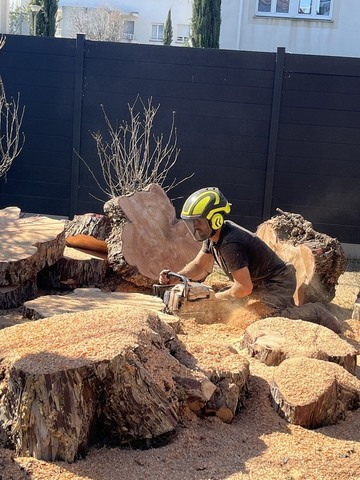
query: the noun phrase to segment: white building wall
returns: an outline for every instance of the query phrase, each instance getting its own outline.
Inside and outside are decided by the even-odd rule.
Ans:
[[[238,49],[246,51],[260,51],[275,52],[278,47],[285,47],[287,52],[302,54],[360,57],[360,30],[359,26],[360,10],[360,0],[334,0],[332,20],[309,20],[255,16],[257,0],[222,0],[222,21],[220,43],[220,48],[231,49]]]
[[[135,43],[147,44],[152,43],[163,43],[151,41],[152,24],[165,24],[169,9],[171,9],[171,13],[173,32],[173,45],[180,45],[183,43],[176,41],[178,25],[190,25],[192,10],[192,0],[134,0],[136,1],[109,0],[105,2],[102,0],[60,0],[59,4],[61,20],[59,31],[62,37],[68,37],[73,36],[71,33],[71,19],[73,8],[80,7],[100,7],[105,5],[123,12],[135,12],[139,15],[131,15],[127,16],[127,20],[133,20],[135,25],[134,32],[135,37],[133,41]]]

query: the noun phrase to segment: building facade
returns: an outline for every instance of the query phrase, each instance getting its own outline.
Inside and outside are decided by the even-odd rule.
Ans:
[[[220,40],[220,49],[251,51],[275,52],[278,47],[285,47],[287,52],[303,54],[360,57],[360,30],[358,26],[358,19],[360,15],[360,0],[222,0],[222,18]],[[171,9],[173,32],[173,46],[180,46],[188,43],[192,12],[192,0],[105,0],[59,0],[59,19],[57,36],[72,37],[76,35],[71,23],[76,11],[93,11],[104,6],[122,12],[122,37],[120,41],[145,44],[162,44],[164,26],[169,10]],[[0,0],[0,33],[9,33],[9,11],[15,6],[27,4],[30,0]],[[20,33],[27,34],[24,28]]]

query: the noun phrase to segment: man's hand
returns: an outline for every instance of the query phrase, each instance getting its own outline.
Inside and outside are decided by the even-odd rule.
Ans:
[[[164,269],[160,272],[159,277],[159,284],[164,285],[170,284],[170,280],[168,276],[168,274],[170,271],[170,269]]]

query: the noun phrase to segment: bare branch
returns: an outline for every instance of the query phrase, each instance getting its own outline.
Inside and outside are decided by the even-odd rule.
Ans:
[[[175,164],[181,151],[177,147],[177,132],[175,126],[175,111],[172,115],[172,121],[169,133],[165,140],[163,132],[157,136],[152,134],[155,117],[159,109],[160,105],[156,107],[152,105],[152,98],[145,104],[138,95],[133,105],[128,104],[130,118],[129,123],[123,120],[120,126],[114,127],[105,111],[101,105],[108,134],[107,141],[100,132],[92,132],[91,134],[96,144],[97,153],[103,177],[103,182],[98,179],[85,160],[80,157],[87,167],[101,191],[110,198],[142,190],[153,182],[162,186],[166,192],[170,190],[192,176],[187,177],[180,181],[173,180],[169,185],[164,185],[171,169]],[[138,106],[141,107],[142,112],[136,112]]]
[[[23,132],[21,132],[21,127],[25,108],[20,109],[19,102],[19,93],[16,100],[12,98],[9,101],[6,97],[6,94],[3,82],[0,76],[0,130],[1,134],[0,141],[0,177],[5,175],[10,168],[14,160],[20,154],[25,140],[25,136]]]

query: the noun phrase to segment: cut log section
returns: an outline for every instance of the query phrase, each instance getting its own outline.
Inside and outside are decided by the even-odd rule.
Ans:
[[[15,207],[9,207],[8,209],[4,209],[0,215],[0,241],[2,246],[0,254],[0,286],[2,290],[0,297],[0,309],[13,308],[21,305],[25,299],[33,298],[36,291],[36,276],[44,267],[52,265],[62,257],[65,245],[64,228],[63,222],[45,217],[36,216],[25,218],[18,218],[21,212]]]
[[[322,326],[300,320],[291,320],[280,317],[274,317],[257,321],[249,326],[245,331],[242,344],[252,356],[269,366],[275,366],[279,365],[286,359],[299,356],[315,358],[339,364],[340,365],[354,375],[357,361],[356,356],[360,353],[354,347],[330,330]]]
[[[298,214],[283,212],[279,210],[280,214],[261,224],[258,228],[256,233],[262,239],[285,261],[293,264],[296,270],[297,278],[297,287],[294,298],[297,305],[301,305],[310,302],[330,302],[335,296],[335,289],[340,275],[344,273],[346,264],[346,257],[339,241],[326,235],[315,231],[311,223]]]
[[[109,252],[108,256],[109,266],[126,280],[140,286],[150,286],[158,279],[159,272],[165,267],[175,271],[179,270],[187,263],[195,257],[201,246],[191,236],[185,224],[176,218],[175,210],[163,189],[158,185],[152,184],[145,190],[111,200],[105,204],[104,210],[112,222],[112,232],[107,241]]]
[[[135,307],[139,306],[160,311],[163,309],[164,305],[160,298],[149,295],[138,293],[112,292],[104,292],[97,288],[79,288],[67,295],[46,295],[24,303],[24,307],[27,318],[37,319],[46,318],[54,315],[74,312],[113,307],[120,305],[134,306]]]
[[[2,373],[0,381],[0,444],[13,445],[20,456],[30,455],[47,461],[62,460],[70,462],[85,454],[90,444],[107,440],[113,444],[128,445],[141,444],[151,446],[151,442],[168,435],[175,430],[184,407],[191,408],[193,403],[204,404],[211,400],[217,388],[199,368],[191,369],[183,365],[171,354],[166,345],[175,341],[174,331],[154,313],[150,313],[146,309],[128,305],[120,307],[58,315],[40,321],[30,322],[0,331],[0,369]]]
[[[279,414],[289,422],[307,428],[316,428],[335,423],[344,417],[346,411],[358,408],[360,404],[360,380],[356,378],[339,365],[311,358],[299,357],[286,360],[274,370],[273,378],[270,386],[272,403]]]
[[[95,251],[78,249],[78,248],[65,247],[64,253],[63,257],[50,267],[46,267],[38,274],[38,283],[39,287],[48,288],[71,289],[89,286],[99,286],[103,284],[107,271],[107,267],[106,254]]]

